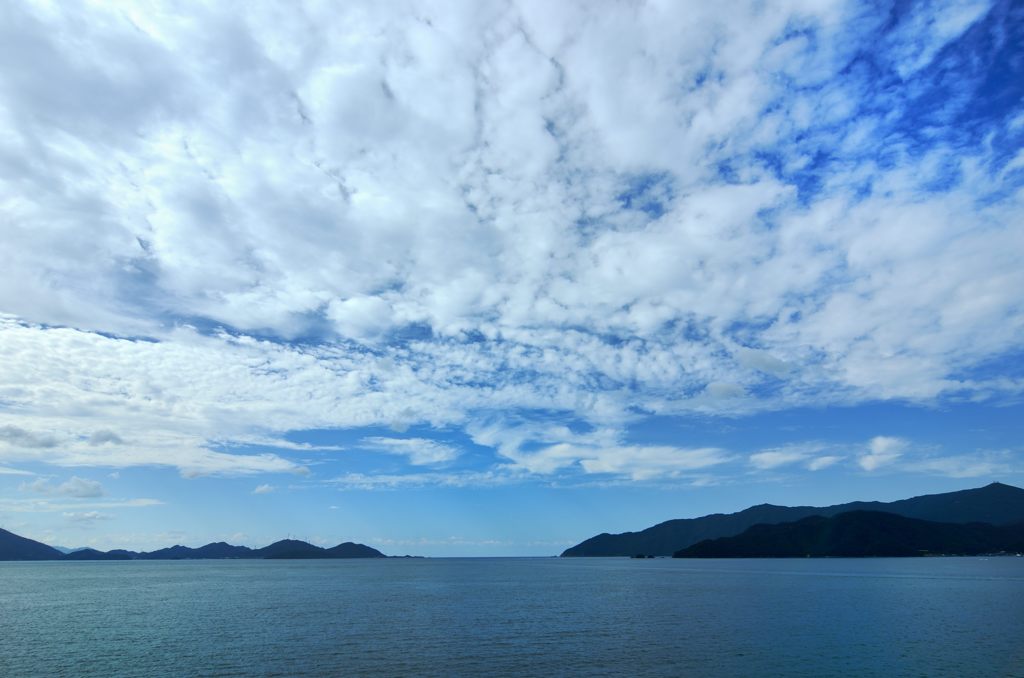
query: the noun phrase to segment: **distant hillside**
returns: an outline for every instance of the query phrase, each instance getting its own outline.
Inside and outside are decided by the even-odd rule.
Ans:
[[[737,534],[755,524],[786,522],[818,514],[822,510],[812,507],[787,507],[764,504],[731,514],[714,514],[698,518],[670,520],[639,532],[630,532],[619,534],[600,534],[564,551],[562,557],[583,556],[628,556],[638,554],[668,556],[680,548],[707,539]]]
[[[218,542],[195,548],[178,545],[150,552],[136,552],[118,549],[105,552],[90,548],[86,548],[66,553],[46,545],[0,529],[0,560],[57,560],[76,561],[99,560],[173,560],[196,559],[311,559],[386,558],[385,554],[366,545],[350,542],[345,542],[326,549],[298,540],[281,540],[260,549],[255,549]]]
[[[1024,522],[1024,489],[995,482],[984,487],[934,495],[926,495],[887,503],[879,502],[859,502],[829,507],[829,515],[856,510],[879,511],[930,521],[956,523],[969,523],[974,522],[1004,525]]]
[[[755,525],[739,535],[702,541],[677,552],[674,557],[689,558],[864,557],[897,557],[931,555],[973,555],[987,553],[1024,551],[1024,523],[1010,526],[981,523],[958,524],[920,520],[890,513],[871,511],[850,511],[832,517],[812,516],[792,523]]]
[[[628,556],[639,554],[667,556],[703,540],[737,535],[756,524],[775,524],[795,521],[811,516],[831,516],[846,512],[859,510],[882,511],[924,520],[955,523],[981,522],[1002,525],[1024,522],[1024,490],[1000,483],[993,483],[981,488],[917,497],[891,502],[856,502],[825,507],[790,507],[762,504],[731,514],[715,514],[698,518],[671,520],[640,531],[617,534],[600,534],[564,551],[561,556]]]
[[[375,558],[386,557],[382,553],[368,546],[351,542],[346,542],[327,549],[320,548],[302,541],[290,540],[282,540],[256,551],[259,557],[271,559],[289,558],[293,559],[328,558]]]
[[[155,560],[209,559],[248,558],[254,558],[253,550],[247,547],[230,545],[224,542],[216,542],[197,548],[192,548],[178,545],[138,555],[138,559]]]
[[[104,552],[89,548],[83,548],[64,555],[61,559],[64,560],[132,560],[137,554],[122,550],[113,550],[108,552]]]
[[[272,559],[298,559],[321,558],[326,557],[322,548],[316,546],[303,541],[287,539],[276,542],[261,549],[256,550],[257,557]]]
[[[42,543],[17,535],[0,528],[0,560],[55,560],[63,558],[63,554],[59,551]]]
[[[325,550],[328,558],[373,558],[386,557],[381,552],[365,545],[351,542],[345,542]]]

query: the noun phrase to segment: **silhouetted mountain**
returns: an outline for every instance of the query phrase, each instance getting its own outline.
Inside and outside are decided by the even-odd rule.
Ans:
[[[84,548],[66,554],[60,559],[65,560],[132,560],[138,554],[123,550],[113,550],[108,552],[104,552],[89,548]]]
[[[195,548],[178,545],[150,552],[136,552],[118,549],[105,552],[90,548],[79,549],[66,554],[54,548],[0,529],[0,560],[171,560],[194,559],[295,559],[319,558],[324,559],[359,558],[386,558],[382,552],[364,545],[348,542],[326,549],[298,540],[282,540],[260,549],[255,549],[218,542]]]
[[[194,550],[196,554],[192,557],[204,559],[223,559],[246,558],[252,558],[253,550],[248,547],[231,545],[224,542],[216,542],[205,545]]]
[[[336,546],[326,549],[325,552],[329,558],[376,558],[387,557],[379,551],[365,545],[351,542],[345,542]]]
[[[985,553],[1024,551],[1024,524],[996,526],[984,523],[943,523],[910,518],[891,513],[871,511],[850,511],[830,517],[812,516],[792,523],[755,525],[736,536],[705,540],[676,552],[673,557],[690,558],[813,557],[895,557],[933,555],[974,555]]]
[[[114,549],[105,553],[117,556],[127,556],[127,559],[138,559],[139,553],[134,551],[127,550],[121,549]]]
[[[639,532],[628,532],[620,534],[600,534],[564,551],[562,557],[581,556],[630,556],[639,553],[666,556],[681,548],[705,539],[737,534],[755,524],[791,521],[817,514],[821,510],[811,507],[787,507],[764,504],[731,514],[714,514],[698,518],[670,520]]]
[[[564,551],[561,556],[628,556],[639,553],[665,556],[704,540],[737,535],[756,524],[775,524],[795,521],[814,515],[827,517],[855,510],[882,511],[925,520],[955,523],[984,522],[998,525],[1024,522],[1024,489],[993,482],[985,487],[941,494],[928,495],[892,502],[856,502],[825,507],[788,507],[763,504],[732,514],[715,514],[698,518],[670,520],[641,531],[618,534],[600,534]]]
[[[139,559],[156,560],[208,559],[245,558],[255,558],[253,550],[247,547],[230,545],[223,542],[216,542],[197,548],[192,548],[178,545],[146,553],[139,554]]]
[[[994,525],[1006,525],[1024,522],[1024,489],[996,482],[983,487],[947,493],[921,496],[887,503],[879,502],[858,502],[830,507],[831,515],[855,510],[880,511],[928,521],[955,523],[988,523]]]
[[[375,549],[364,545],[348,542],[326,549],[301,541],[289,539],[280,541],[255,551],[256,557],[271,559],[278,559],[347,558],[380,558],[386,556]]]
[[[62,558],[63,554],[55,549],[42,543],[17,535],[6,530],[0,528],[0,560],[56,560]]]
[[[303,541],[288,539],[279,541],[255,551],[256,557],[271,559],[278,559],[282,558],[293,559],[323,558],[327,556],[323,549]]]
[[[168,560],[191,559],[195,557],[196,549],[179,545],[170,546],[150,552],[143,552],[139,554],[139,559],[150,560]]]

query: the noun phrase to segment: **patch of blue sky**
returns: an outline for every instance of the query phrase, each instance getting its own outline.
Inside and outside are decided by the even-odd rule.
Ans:
[[[789,384],[785,377],[764,372],[760,372],[757,380],[744,385],[746,396],[754,399],[760,402],[767,402],[775,398],[781,398],[785,393]]]
[[[691,314],[687,317],[682,317],[671,319],[664,327],[665,333],[679,338],[691,343],[705,343],[711,340],[712,333],[709,327],[697,317]]]
[[[466,343],[473,344],[486,344],[489,340],[481,331],[474,329],[464,331],[460,335],[460,340]]]
[[[428,323],[422,322],[405,324],[392,329],[387,336],[387,343],[391,345],[402,345],[422,341],[429,341],[433,338],[434,334],[432,326]]]
[[[1024,349],[1018,349],[995,356],[990,357],[980,362],[963,369],[951,371],[949,375],[950,379],[958,381],[1013,379],[1024,379]]]
[[[342,345],[349,344],[352,351],[360,352],[368,349],[355,343],[339,339],[322,313],[317,311],[297,312],[292,314],[292,332],[285,334],[278,328],[262,327],[240,328],[216,318],[195,314],[178,314],[166,312],[153,314],[166,329],[181,327],[189,327],[202,336],[224,336],[299,348],[314,348],[322,346],[326,340]]]
[[[493,450],[476,444],[468,434],[457,428],[437,428],[419,424],[411,426],[370,426],[341,429],[318,429],[287,432],[285,439],[294,443],[313,446],[310,450],[287,451],[273,450],[290,458],[299,457],[309,465],[318,478],[341,473],[367,473],[386,474],[419,473],[425,470],[481,470],[493,464]],[[451,458],[428,463],[412,463],[408,454],[387,447],[389,441],[397,446],[435,443],[457,451]]]
[[[908,110],[908,123],[930,123],[941,125],[943,130],[966,145],[978,143],[987,135],[999,129],[1007,118],[1020,111],[1024,93],[1024,7],[1019,3],[1001,2],[957,40],[946,46],[921,76],[929,85]]]
[[[743,321],[738,321],[730,323],[722,329],[722,335],[734,341],[743,346],[750,348],[758,348],[758,339],[763,333],[775,324],[776,318],[749,318]]]
[[[932,407],[889,401],[867,403],[846,407],[800,407],[777,411],[755,413],[736,418],[705,415],[651,416],[631,424],[626,431],[625,443],[648,445],[675,445],[693,447],[711,446],[746,453],[804,442],[820,442],[823,449],[852,446],[853,452],[865,450],[870,438],[881,435],[899,437],[952,453],[972,452],[980,448],[1003,449],[1020,447],[1020,434],[1006,429],[1006,417],[1017,415],[1024,422],[1024,405],[1019,404],[997,409],[978,403],[961,402]]]
[[[790,89],[788,95],[801,93],[816,98],[824,97],[828,88],[840,87],[845,99],[857,101],[853,112],[837,121],[817,123],[793,136],[784,146],[755,149],[750,159],[797,189],[797,201],[806,207],[819,198],[835,173],[849,170],[851,162],[868,162],[883,170],[899,168],[910,158],[919,158],[946,148],[951,156],[938,164],[918,189],[924,192],[945,192],[955,187],[961,178],[957,154],[973,154],[987,145],[986,159],[994,172],[1014,159],[1019,149],[1021,127],[1007,124],[1019,115],[1024,94],[1024,11],[1019,4],[998,3],[980,20],[940,50],[924,67],[902,75],[897,70],[906,45],[894,44],[889,34],[898,33],[912,7],[898,3],[889,7],[889,20],[876,28],[877,38],[865,41],[876,49],[858,51],[838,73],[838,81],[822,86]],[[740,158],[718,163],[718,178],[729,183],[738,181]],[[870,175],[852,187],[855,201],[873,194]],[[839,149],[839,141],[856,136],[857,142]],[[805,159],[794,166],[789,160],[800,155]]]
[[[640,173],[625,180],[626,188],[617,195],[616,199],[623,209],[643,212],[652,220],[660,218],[670,207],[671,203],[675,196],[675,191],[671,174],[664,172]]]
[[[940,143],[966,149],[976,145],[986,136],[1002,127],[1007,117],[1020,108],[1024,92],[1024,8],[1019,3],[999,2],[986,15],[957,38],[944,46],[925,67],[909,76],[906,81],[899,81],[892,63],[884,64],[885,52],[874,55],[866,53],[861,58],[873,66],[871,74],[882,77],[875,82],[876,100],[900,111],[892,130],[910,142],[908,150],[921,155]]]
[[[737,184],[742,183],[740,175],[732,163],[728,161],[723,161],[716,164],[717,177],[723,182],[727,184]]]

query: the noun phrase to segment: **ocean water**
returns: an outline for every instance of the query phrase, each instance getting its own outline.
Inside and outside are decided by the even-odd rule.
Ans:
[[[0,676],[362,676],[549,676],[580,675],[683,676],[1024,676],[1024,558],[849,559],[845,560],[416,559],[305,561],[239,561],[0,563]]]

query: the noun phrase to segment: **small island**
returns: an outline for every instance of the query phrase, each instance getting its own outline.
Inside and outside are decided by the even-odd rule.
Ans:
[[[258,549],[218,542],[195,548],[178,545],[149,552],[139,552],[117,549],[105,552],[90,548],[81,549],[66,553],[40,542],[0,529],[0,561],[98,561],[230,559],[328,559],[383,558],[389,557],[374,548],[362,544],[345,542],[329,548],[324,548],[299,540],[285,539]]]

